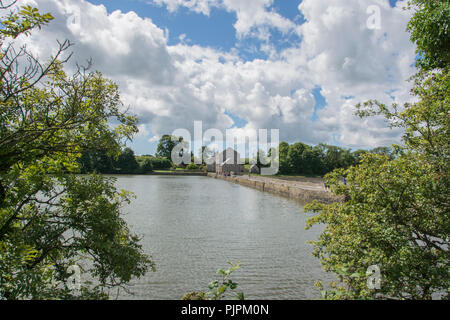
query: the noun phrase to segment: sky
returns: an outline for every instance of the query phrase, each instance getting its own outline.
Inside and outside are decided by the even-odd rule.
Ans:
[[[280,139],[291,143],[300,141],[308,144],[329,143],[352,149],[377,147],[399,142],[402,131],[388,129],[383,118],[360,119],[354,115],[356,103],[376,99],[384,103],[402,104],[411,100],[409,93],[411,84],[405,81],[414,74],[415,46],[410,42],[406,27],[412,13],[403,9],[407,1],[382,0],[114,0],[20,0],[18,4],[32,4],[44,12],[49,12],[56,18],[48,26],[22,40],[40,58],[45,59],[55,52],[57,40],[70,39],[75,45],[71,48],[74,54],[67,66],[68,70],[76,64],[92,59],[94,68],[118,84],[124,105],[139,117],[139,133],[129,145],[138,154],[154,154],[160,137],[180,128],[185,128],[193,132],[194,121],[202,121],[203,130],[215,128],[224,132],[228,129],[238,136],[251,136],[256,129],[280,129]]]

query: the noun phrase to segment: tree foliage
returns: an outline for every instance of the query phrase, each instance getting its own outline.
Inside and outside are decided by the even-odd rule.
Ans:
[[[121,214],[121,207],[128,202],[131,196],[128,192],[115,190],[113,179],[95,175],[83,176],[76,175],[80,170],[78,160],[82,152],[91,151],[109,155],[118,155],[123,141],[130,138],[137,131],[136,118],[124,112],[116,85],[100,74],[81,67],[73,76],[68,76],[63,70],[64,63],[70,56],[62,58],[71,44],[67,41],[60,43],[56,55],[45,63],[33,56],[24,46],[19,47],[14,40],[20,35],[28,35],[52,20],[51,14],[41,14],[34,8],[27,6],[0,17],[0,48],[0,297],[6,299],[44,299],[107,298],[108,289],[126,284],[134,277],[140,277],[153,265],[148,256],[143,253],[138,237],[129,230]],[[69,281],[73,275],[70,271],[72,265],[80,265],[82,272],[80,286],[76,291],[71,287]],[[117,124],[113,129],[109,124],[110,119],[115,119]]]
[[[315,146],[312,146],[299,142],[290,145],[286,142],[281,142],[278,147],[279,155],[279,174],[286,175],[286,174],[299,175],[323,175],[339,168],[347,168],[358,163],[362,155],[369,152],[376,153],[387,153],[389,157],[393,157],[392,152],[388,147],[379,147],[372,150],[358,150],[354,152],[348,149],[321,143]]]
[[[170,135],[163,135],[159,141],[157,148],[156,156],[165,158],[170,159],[171,159],[173,149],[174,149],[177,144],[182,142],[184,140],[180,137],[174,137]]]
[[[119,173],[128,174],[132,174],[136,172],[139,168],[139,164],[136,160],[133,150],[129,148],[125,148],[119,155],[117,159],[114,164],[114,165],[116,169]]]
[[[417,53],[419,57],[417,64],[419,68],[429,70],[448,67],[450,63],[450,2],[447,0],[411,0],[409,3],[409,9],[416,10],[408,25],[408,29],[411,33],[411,39],[417,46]]]
[[[119,155],[108,155],[108,152],[102,150],[98,151],[84,151],[78,161],[81,167],[81,172],[85,174],[88,173],[115,174],[144,174],[152,172],[154,170],[165,170],[170,169],[173,165],[169,159],[156,157],[150,155],[140,156],[136,156],[131,148],[126,148],[119,152]]]
[[[167,170],[171,168],[172,168],[173,164],[172,163],[169,159],[164,158],[152,157],[147,157],[143,156],[138,158],[138,162],[142,165],[142,161],[147,160],[151,162],[153,170]]]

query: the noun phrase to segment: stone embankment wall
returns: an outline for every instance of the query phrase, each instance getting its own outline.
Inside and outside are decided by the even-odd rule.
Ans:
[[[261,179],[261,176],[257,179],[250,179],[246,176],[225,176],[214,173],[208,173],[208,176],[213,178],[225,180],[262,191],[287,197],[304,202],[310,202],[315,200],[327,204],[343,200],[325,189],[319,189],[303,188],[297,184],[292,183],[291,185],[287,182],[279,183],[274,179]]]

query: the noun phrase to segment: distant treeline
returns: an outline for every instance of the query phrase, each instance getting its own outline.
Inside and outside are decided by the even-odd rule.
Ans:
[[[144,174],[153,172],[155,170],[166,170],[172,168],[172,163],[169,159],[150,156],[151,155],[141,156],[136,156],[131,148],[125,148],[117,158],[113,157],[102,151],[91,151],[83,153],[79,161],[81,165],[81,169],[82,173],[90,173],[95,172],[105,174]]]
[[[332,145],[320,144],[316,146],[312,146],[302,143],[296,143],[289,145],[286,141],[279,144],[279,174],[286,175],[323,175],[332,171],[338,168],[346,168],[359,163],[362,154],[369,152],[380,154],[386,154],[392,157],[392,150],[387,147],[381,147],[370,150],[359,150],[353,151]],[[150,155],[136,156],[131,148],[125,148],[118,157],[113,157],[102,151],[91,151],[83,153],[79,161],[82,168],[82,173],[88,173],[95,172],[105,174],[144,174],[153,172],[155,170],[168,170],[176,167],[170,160],[159,155],[155,157]],[[183,169],[193,170],[202,169],[202,167],[192,164],[187,166],[183,165]],[[247,164],[249,159],[245,159]]]
[[[330,145],[322,144],[313,147],[300,142],[289,145],[287,142],[281,142],[279,146],[279,174],[286,175],[323,175],[332,171],[338,168],[347,168],[359,163],[363,154],[368,152],[380,154],[385,154],[393,157],[391,148],[385,147],[379,147],[372,150],[357,150],[353,152],[349,149],[345,149],[340,147]]]

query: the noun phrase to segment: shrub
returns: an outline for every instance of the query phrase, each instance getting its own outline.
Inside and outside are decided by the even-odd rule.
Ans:
[[[144,165],[145,161],[147,161],[151,164],[152,168],[152,172],[154,170],[167,170],[171,168],[172,167],[172,163],[169,159],[165,158],[142,156],[137,159],[140,165],[141,170],[142,172],[142,166]]]
[[[153,172],[153,165],[151,160],[147,158],[148,159],[144,159],[140,164],[140,169],[141,173],[149,173]]]
[[[186,168],[188,170],[198,170],[200,169],[198,165],[191,163],[193,164],[189,164]]]

